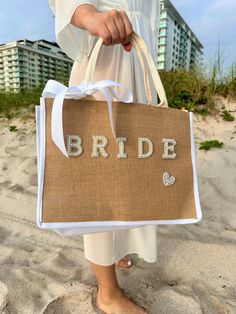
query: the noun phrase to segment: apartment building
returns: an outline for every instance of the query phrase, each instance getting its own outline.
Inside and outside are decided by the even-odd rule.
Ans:
[[[33,88],[39,85],[40,83],[45,84],[48,79],[55,79],[59,81],[65,82],[68,80],[73,62],[60,48],[55,42],[50,42],[42,39],[34,41],[24,39],[0,45],[0,90],[11,90],[16,92],[24,88]]]
[[[173,5],[170,0],[160,0],[160,15],[158,40],[158,54],[157,59],[158,69],[173,70],[177,68],[183,68],[189,70],[197,63],[201,63],[203,53],[202,51],[204,47]]]

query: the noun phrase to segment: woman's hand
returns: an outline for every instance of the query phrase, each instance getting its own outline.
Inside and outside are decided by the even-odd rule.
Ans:
[[[83,4],[78,7],[75,11],[71,21],[73,25],[86,30],[92,35],[101,37],[103,39],[103,43],[108,46],[117,44],[121,43],[126,51],[130,51],[132,47],[130,42],[133,32],[132,25],[125,11],[119,11],[115,9],[110,10],[105,12],[101,12],[96,9],[93,5],[87,4]]]

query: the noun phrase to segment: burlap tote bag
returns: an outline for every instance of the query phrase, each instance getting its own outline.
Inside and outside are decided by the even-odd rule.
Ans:
[[[97,42],[91,54],[84,82],[78,86],[67,87],[53,80],[48,81],[40,100],[40,106],[36,106],[36,124],[38,175],[37,222],[40,228],[81,228],[81,234],[123,228],[153,224],[178,224],[197,223],[202,217],[198,188],[194,144],[193,112],[185,111],[169,108],[163,86],[152,58],[144,42],[138,35],[134,34],[132,44],[143,67],[145,86],[148,98],[148,104],[133,103],[131,94],[127,89],[116,82],[106,80],[93,83],[92,78],[99,51],[102,45],[101,37]],[[150,79],[150,72],[160,101],[157,105],[151,104]],[[97,91],[102,91],[107,101],[97,101],[91,96]],[[123,88],[123,93],[117,92]]]

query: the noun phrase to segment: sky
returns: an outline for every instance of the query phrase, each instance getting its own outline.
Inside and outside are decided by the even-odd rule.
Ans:
[[[219,43],[225,65],[231,64],[236,61],[236,0],[172,0],[173,4],[181,15],[204,46],[204,56],[206,60],[212,60],[215,54]],[[0,43],[3,43],[20,39],[26,38],[31,40],[44,39],[51,41],[56,41],[54,27],[54,20],[52,12],[48,4],[48,0],[36,0],[32,1],[28,0],[1,0],[0,17]]]
[[[193,31],[203,45],[205,58],[210,61],[214,57],[219,43],[220,49],[222,53],[222,58],[226,66],[228,66],[236,62],[236,0],[173,0],[172,2],[178,11]]]

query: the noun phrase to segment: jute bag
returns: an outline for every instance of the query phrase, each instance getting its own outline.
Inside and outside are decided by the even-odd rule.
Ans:
[[[196,223],[202,219],[198,189],[194,145],[193,113],[185,111],[169,108],[163,86],[152,58],[144,41],[135,33],[131,41],[143,68],[145,86],[148,98],[148,104],[132,103],[132,93],[119,83],[108,80],[93,82],[92,78],[102,41],[98,40],[90,57],[84,82],[78,86],[67,87],[53,80],[48,81],[40,100],[40,106],[36,106],[36,125],[38,174],[37,223],[40,228],[80,228],[81,234],[153,224],[179,224]],[[151,104],[150,80],[149,74],[150,72],[160,100],[159,105]],[[103,92],[106,101],[95,100],[92,95],[98,91]]]

